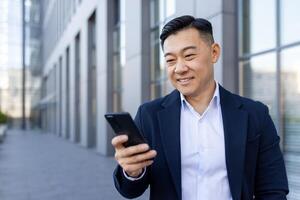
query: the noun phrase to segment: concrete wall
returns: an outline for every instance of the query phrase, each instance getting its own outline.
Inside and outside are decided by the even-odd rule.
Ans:
[[[76,9],[76,13],[72,17],[68,23],[62,35],[54,49],[49,57],[45,62],[44,71],[43,69],[44,76],[48,76],[47,75],[56,62],[58,67],[59,68],[59,58],[61,55],[63,59],[62,66],[63,67],[62,72],[63,77],[62,80],[62,86],[63,90],[62,95],[62,134],[65,138],[66,134],[66,112],[66,105],[69,105],[70,107],[70,130],[70,139],[74,141],[74,131],[75,127],[74,116],[74,109],[75,103],[74,98],[75,72],[75,67],[74,62],[75,58],[74,49],[74,42],[75,38],[80,30],[81,42],[81,64],[80,68],[81,76],[81,120],[80,119],[81,127],[81,139],[80,144],[86,147],[87,143],[87,86],[87,62],[88,64],[87,55],[87,25],[88,19],[95,9],[96,9],[97,5],[104,1],[90,0],[88,1],[83,1]],[[69,45],[70,51],[70,66],[69,70],[70,90],[70,103],[66,104],[65,100],[66,99],[65,94],[66,86],[65,77],[66,69],[65,65],[66,49]],[[57,72],[57,79],[59,76],[60,70],[58,69]],[[57,126],[59,123],[59,117],[57,117]],[[57,101],[59,98],[59,93],[56,96]],[[59,91],[57,86],[57,88],[57,94]],[[56,114],[59,116],[59,113]]]
[[[134,116],[138,107],[141,103],[141,70],[143,66],[142,61],[142,33],[141,35],[142,27],[142,1],[138,0],[133,0],[131,1],[126,1],[126,5],[125,8],[127,12],[125,18],[126,34],[126,63],[123,72],[122,82],[123,86],[122,101],[122,108],[130,113]]]

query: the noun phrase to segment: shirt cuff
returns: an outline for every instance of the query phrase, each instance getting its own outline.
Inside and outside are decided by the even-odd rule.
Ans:
[[[144,174],[145,176],[146,168],[144,168],[142,174],[140,176],[136,177],[130,177],[124,170],[123,168],[123,173],[126,178],[131,181],[136,181],[142,178],[143,178]]]

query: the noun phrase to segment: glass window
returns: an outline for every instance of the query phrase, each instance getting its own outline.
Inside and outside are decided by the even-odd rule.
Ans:
[[[300,106],[300,57],[299,59],[300,51],[300,46],[284,50],[281,55],[282,56],[281,79],[281,94],[283,102],[283,115],[282,115],[284,138],[284,147],[286,164],[290,186],[290,193],[289,195],[290,199],[297,199],[297,197],[300,197],[300,176],[299,172],[300,164]]]
[[[276,53],[270,53],[268,54],[262,55],[254,57],[247,61],[242,62],[240,66],[240,75],[241,91],[243,96],[247,97],[252,99],[261,101],[269,107],[270,114],[276,124],[277,120],[277,116],[276,87]]]
[[[300,30],[300,14],[299,16],[300,1],[298,0],[281,0],[281,16],[282,14],[281,21],[281,32],[282,44],[288,44],[292,42],[300,41],[300,34],[299,36]]]
[[[175,12],[175,0],[151,0],[150,5],[150,24],[151,28],[150,39],[150,58],[151,56],[150,63],[150,96],[152,100],[156,98],[164,95],[168,92],[167,89],[167,78],[164,60],[162,51],[160,45],[160,41],[159,37],[160,31],[168,18],[172,16]]]
[[[122,72],[126,62],[125,45],[125,0],[115,0],[114,5],[114,10],[115,14],[114,19],[113,43],[113,111],[115,112],[122,111]]]
[[[300,105],[300,47],[299,43],[300,39],[299,33],[300,29],[298,10],[300,3],[298,0],[268,0],[264,1],[254,0],[246,0],[248,1],[239,0],[243,5],[243,13],[241,22],[241,26],[243,31],[242,37],[243,45],[240,49],[241,55],[241,60],[251,60],[241,62],[240,69],[240,94],[247,96],[256,100],[259,100],[266,104],[270,107],[270,113],[277,127],[282,140],[283,151],[289,182],[289,199],[299,199],[300,195],[300,177],[299,173],[300,167]],[[272,49],[272,53],[265,54],[264,56],[261,51]],[[280,28],[280,32],[276,32],[275,27],[276,23]],[[286,44],[294,46],[288,48]],[[280,7],[275,10],[276,4]],[[275,63],[278,57],[279,63]],[[280,74],[280,80],[276,79]],[[258,55],[252,54],[257,52]],[[280,85],[280,92],[279,90],[278,85]]]
[[[173,15],[174,13],[175,15],[175,0],[167,0],[165,1],[166,7],[166,17],[169,17]]]
[[[276,0],[263,0],[265,1],[257,0],[246,0],[242,1],[243,7],[242,25],[243,31],[242,47],[243,53],[254,53],[262,51],[273,48],[275,48],[276,44]]]

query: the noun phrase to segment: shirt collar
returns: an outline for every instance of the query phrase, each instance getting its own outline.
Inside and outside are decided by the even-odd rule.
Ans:
[[[220,96],[219,89],[219,85],[217,81],[215,81],[216,85],[215,89],[214,94],[209,104],[209,105],[215,102],[216,102],[218,107],[220,104]],[[181,106],[183,106],[187,104],[189,105],[189,104],[185,97],[181,92],[180,94],[181,102]]]

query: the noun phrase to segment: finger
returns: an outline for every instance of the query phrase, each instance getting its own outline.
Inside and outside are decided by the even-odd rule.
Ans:
[[[113,138],[111,144],[112,142],[112,144],[116,149],[120,149],[124,148],[123,143],[124,143],[128,140],[128,136],[126,135],[121,135],[117,136]]]
[[[156,155],[157,154],[155,150],[151,150],[145,153],[139,154],[126,158],[121,159],[120,161],[123,165],[126,164],[134,164],[141,163],[148,160],[152,160]]]
[[[123,168],[125,172],[129,173],[133,173],[134,172],[142,169],[149,166],[153,163],[153,160],[148,160],[143,162],[135,164],[129,164],[121,167]]]
[[[133,155],[145,152],[149,150],[149,145],[145,143],[146,144],[141,144],[132,146],[122,149],[122,151],[118,152],[118,153],[121,158],[124,157],[129,157]]]

